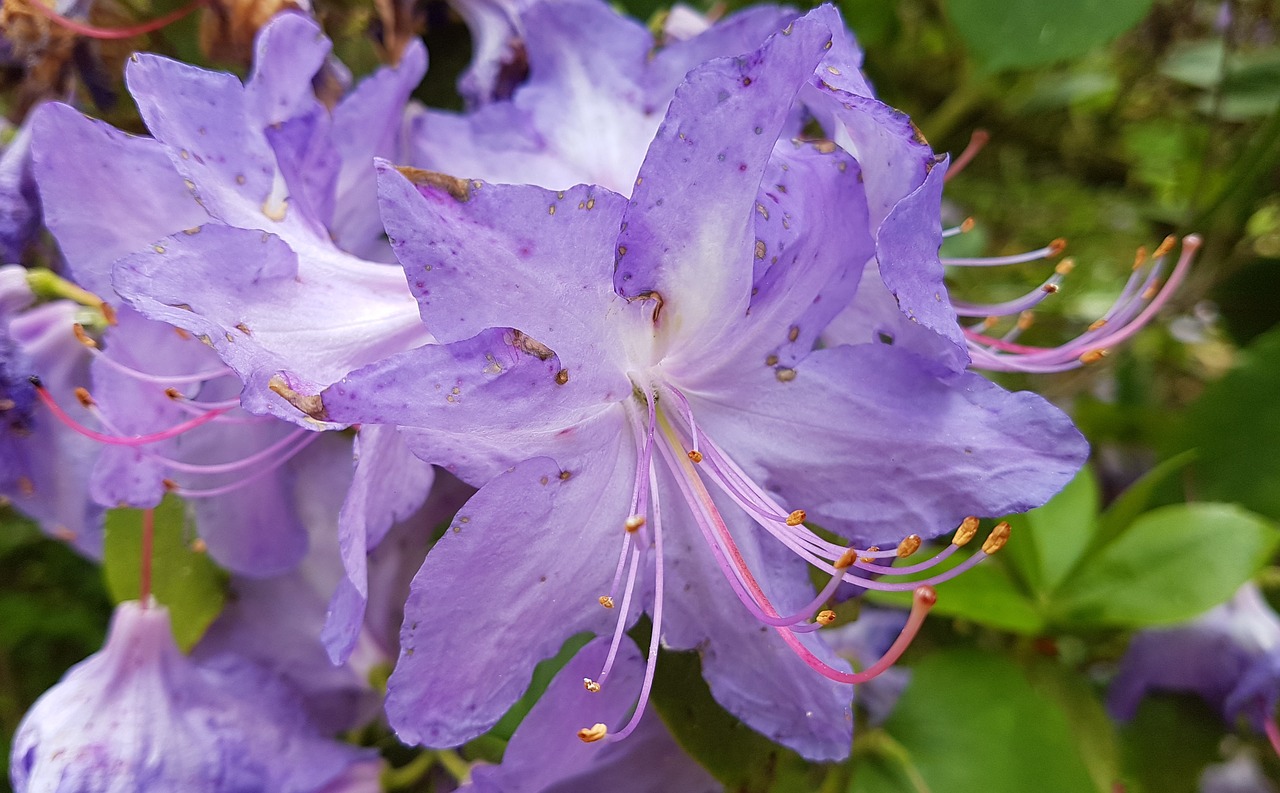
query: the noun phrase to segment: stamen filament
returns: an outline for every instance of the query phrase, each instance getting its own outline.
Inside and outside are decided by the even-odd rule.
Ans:
[[[88,347],[96,359],[103,362],[112,368],[140,382],[151,383],[161,385],[177,385],[195,382],[201,382],[218,378],[232,374],[231,370],[225,366],[203,372],[199,372],[188,375],[163,375],[147,374],[116,360],[101,350],[94,347]]]
[[[183,18],[206,4],[207,0],[196,0],[188,5],[150,21],[123,28],[102,28],[82,23],[64,16],[47,6],[40,0],[32,0],[29,4],[48,19],[73,32],[83,36],[103,40],[127,39],[157,31]]]
[[[223,495],[241,488],[275,470],[325,433],[316,431],[308,433],[292,450],[272,461],[270,465],[264,467],[243,478],[223,486],[206,489],[189,489],[180,487],[175,488],[175,492],[187,498],[212,497]]]
[[[105,444],[135,447],[171,439],[199,426],[208,423],[228,410],[222,409],[213,409],[203,415],[156,433],[129,437],[119,437],[98,432],[79,423],[65,412],[42,385],[38,378],[32,377],[31,381],[40,400],[54,415],[58,420],[77,432],[91,439]]]
[[[139,598],[142,608],[148,608],[151,600],[154,526],[154,508],[143,509],[142,522],[139,580]]]
[[[997,257],[981,257],[941,258],[941,264],[952,266],[964,266],[979,267],[1000,266],[1025,263],[1050,258],[1059,254],[1065,249],[1066,241],[1060,238],[1040,248],[1023,253]]]

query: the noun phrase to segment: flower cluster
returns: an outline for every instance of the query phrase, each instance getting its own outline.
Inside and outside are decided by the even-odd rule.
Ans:
[[[370,756],[322,737],[370,720],[380,708],[402,742],[454,748],[489,731],[529,687],[534,667],[581,633],[596,636],[559,674],[513,736],[502,767],[477,768],[466,790],[529,790],[627,777],[638,789],[714,790],[705,772],[679,753],[648,705],[661,650],[696,650],[713,697],[749,727],[813,760],[839,760],[851,749],[853,685],[879,677],[907,647],[937,596],[932,586],[975,566],[1009,539],[1008,523],[976,542],[980,519],[1041,506],[1081,468],[1088,446],[1063,412],[1033,393],[1005,391],[970,368],[1053,371],[1094,361],[1145,323],[1184,272],[1196,243],[1189,239],[1164,291],[1159,288],[1170,243],[1141,265],[1112,310],[1080,338],[1054,349],[1028,347],[991,329],[1052,293],[1060,272],[1028,298],[985,306],[949,298],[943,266],[1006,263],[939,259],[945,156],[936,155],[907,118],[878,100],[862,75],[860,50],[830,5],[804,15],[766,6],[715,21],[680,15],[658,36],[595,0],[540,0],[530,3],[459,3],[481,46],[463,87],[473,106],[462,114],[422,108],[409,98],[426,71],[426,51],[415,39],[397,59],[353,86],[315,20],[285,11],[260,30],[248,80],[144,53],[130,57],[124,74],[149,135],[131,136],[59,102],[40,106],[2,164],[38,194],[40,215],[4,210],[6,256],[38,215],[59,246],[57,270],[0,269],[0,492],[50,533],[97,557],[105,510],[181,497],[202,547],[230,574],[234,599],[188,659],[173,645],[163,607],[122,603],[105,650],[77,668],[28,715],[13,753],[17,789],[96,789],[219,790],[355,790],[373,787]],[[886,630],[827,632],[836,598],[849,587],[915,593],[913,610]],[[383,702],[367,682],[371,668],[395,661]],[[952,531],[952,540],[924,561],[902,561]],[[648,648],[641,653],[627,633],[648,615]],[[873,712],[888,711],[902,680],[881,689]],[[528,72],[510,83],[517,55]]]

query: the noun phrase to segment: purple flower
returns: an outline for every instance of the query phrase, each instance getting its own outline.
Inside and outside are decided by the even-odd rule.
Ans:
[[[585,744],[574,735],[584,717],[601,722],[615,722],[626,716],[643,684],[645,664],[636,646],[628,638],[618,647],[611,686],[593,694],[584,688],[583,677],[595,674],[610,652],[610,642],[599,638],[586,645],[557,675],[515,731],[499,766],[478,766],[472,769],[471,783],[462,787],[459,793],[536,793],[565,790],[607,790],[619,793],[648,793],[658,791],[679,791],[683,793],[711,793],[723,787],[680,748],[656,714],[646,713],[629,740],[599,748]]]
[[[630,200],[599,186],[580,186],[557,192],[380,166],[383,218],[435,343],[360,369],[315,397],[294,400],[318,420],[401,425],[414,452],[483,487],[461,511],[414,581],[387,703],[391,723],[406,742],[453,746],[487,730],[524,689],[533,666],[577,632],[613,633],[616,648],[627,625],[647,610],[654,622],[648,682],[658,640],[676,649],[699,649],[713,695],[752,727],[814,759],[833,759],[848,753],[851,725],[848,682],[874,675],[850,675],[807,620],[845,577],[866,586],[912,589],[914,584],[869,581],[851,572],[897,554],[828,542],[803,526],[806,517],[860,545],[897,545],[909,535],[938,536],[972,514],[996,514],[1034,507],[1061,488],[1084,460],[1084,441],[1061,413],[1033,394],[1008,394],[981,378],[883,344],[809,350],[831,312],[823,302],[849,293],[874,245],[860,163],[830,147],[776,142],[833,36],[821,13],[792,23],[753,54],[704,63],[680,86],[641,168]],[[606,740],[627,736],[643,717],[647,682],[632,720]],[[815,599],[805,564],[832,577]],[[458,645],[470,648],[471,664],[438,663]],[[612,670],[607,661],[593,681],[605,688]]]
[[[109,300],[113,291],[111,263],[142,250],[155,266],[170,265],[144,284],[118,283],[122,294],[151,319],[165,321],[208,339],[248,385],[243,395],[244,407],[306,424],[301,415],[271,393],[268,382],[284,367],[295,377],[292,388],[320,388],[359,365],[426,341],[402,272],[377,261],[391,258],[376,211],[372,156],[398,156],[399,128],[407,97],[426,67],[422,46],[409,46],[398,69],[382,69],[361,83],[330,111],[317,99],[311,81],[325,64],[330,46],[313,20],[288,12],[277,17],[259,33],[254,71],[246,85],[230,74],[210,72],[153,55],[134,55],[126,71],[128,85],[154,138],[134,138],[55,103],[36,114],[34,156],[48,226],[55,235],[77,283]],[[184,271],[184,261],[205,251],[217,267]],[[181,280],[183,298],[171,297]]]
[[[40,213],[36,187],[32,174],[30,149],[31,141],[30,115],[28,121],[16,130],[0,152],[0,263],[19,261],[40,227]],[[0,141],[8,131],[0,126]]]
[[[1181,626],[1143,631],[1134,636],[1110,689],[1108,707],[1113,716],[1124,721],[1134,717],[1142,698],[1155,691],[1191,692],[1198,695],[1221,713],[1229,724],[1244,716],[1257,731],[1280,737],[1274,725],[1274,715],[1280,700],[1280,620],[1253,583],[1244,585],[1230,601]]]
[[[271,674],[235,656],[223,656],[197,664],[184,657],[173,642],[167,609],[127,601],[117,608],[105,648],[69,671],[62,681],[43,695],[26,715],[15,736],[11,760],[11,778],[16,791],[188,791],[196,793],[219,791],[278,793],[319,791],[345,776],[355,765],[372,761],[370,753],[326,739],[311,725],[292,691]]]

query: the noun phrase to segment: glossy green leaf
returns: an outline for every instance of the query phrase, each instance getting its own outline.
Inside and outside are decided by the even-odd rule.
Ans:
[[[1091,468],[1086,467],[1056,496],[1042,507],[1009,519],[1014,531],[1008,543],[1001,552],[1034,591],[1042,593],[1051,591],[1060,584],[1088,546],[1095,531],[1099,502],[1098,484]]]
[[[1040,611],[999,562],[988,560],[958,577],[936,586],[938,600],[933,610],[933,615],[960,618],[994,628],[1026,635],[1035,635],[1043,631],[1045,623]],[[912,597],[910,592],[890,593],[872,592],[866,597],[874,603],[899,606],[905,608],[910,606]],[[915,578],[927,577],[930,573],[922,573]]]
[[[1133,721],[1121,726],[1126,789],[1135,793],[1200,793],[1199,778],[1205,766],[1221,759],[1219,746],[1227,730],[1220,717],[1200,699],[1192,696],[1162,694],[1144,699]]]
[[[948,0],[945,7],[948,15],[975,60],[990,71],[1038,66],[1084,55],[1113,39],[1140,21],[1151,7],[1153,0],[1061,0],[1054,2],[1043,0]]]
[[[1095,789],[1072,737],[1068,721],[1054,701],[1037,692],[1016,665],[1001,656],[965,649],[936,652],[913,668],[912,680],[881,735],[872,732],[855,742],[860,760],[870,754],[877,764],[871,773],[855,775],[851,793],[901,793],[905,791],[981,791],[985,793],[1078,793]]]
[[[1087,561],[1059,590],[1053,602],[1056,618],[1066,625],[1097,627],[1141,627],[1173,623],[1190,618],[1226,600],[1266,562],[1280,541],[1280,533],[1272,522],[1230,504],[1194,503],[1164,507],[1142,515],[1126,532]]]
[[[1115,726],[1100,700],[1092,682],[1074,670],[1054,659],[1036,658],[1026,666],[1027,675],[1034,689],[1053,703],[1067,719],[1071,737],[1096,789],[1101,793],[1113,793],[1115,780],[1120,778],[1120,748]]]
[[[194,529],[189,522],[183,503],[174,496],[167,496],[155,510],[152,567],[152,595],[169,609],[176,641],[185,651],[193,646],[221,611],[225,597],[225,574],[201,551],[193,548]],[[140,590],[143,510],[116,509],[108,512],[105,523],[104,572],[109,592],[116,602],[138,599]]]

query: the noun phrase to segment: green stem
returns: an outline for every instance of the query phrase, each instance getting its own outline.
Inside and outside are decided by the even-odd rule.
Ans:
[[[422,752],[407,764],[398,768],[387,768],[381,775],[381,785],[384,791],[392,791],[409,788],[423,778],[436,763],[436,752],[428,750]]]
[[[443,768],[461,784],[467,784],[470,780],[471,764],[465,760],[453,750],[438,750],[434,754]]]
[[[914,793],[932,793],[929,785],[912,762],[910,753],[904,746],[881,729],[864,734],[854,741],[853,755],[867,754],[876,756],[889,761],[906,777]]]

